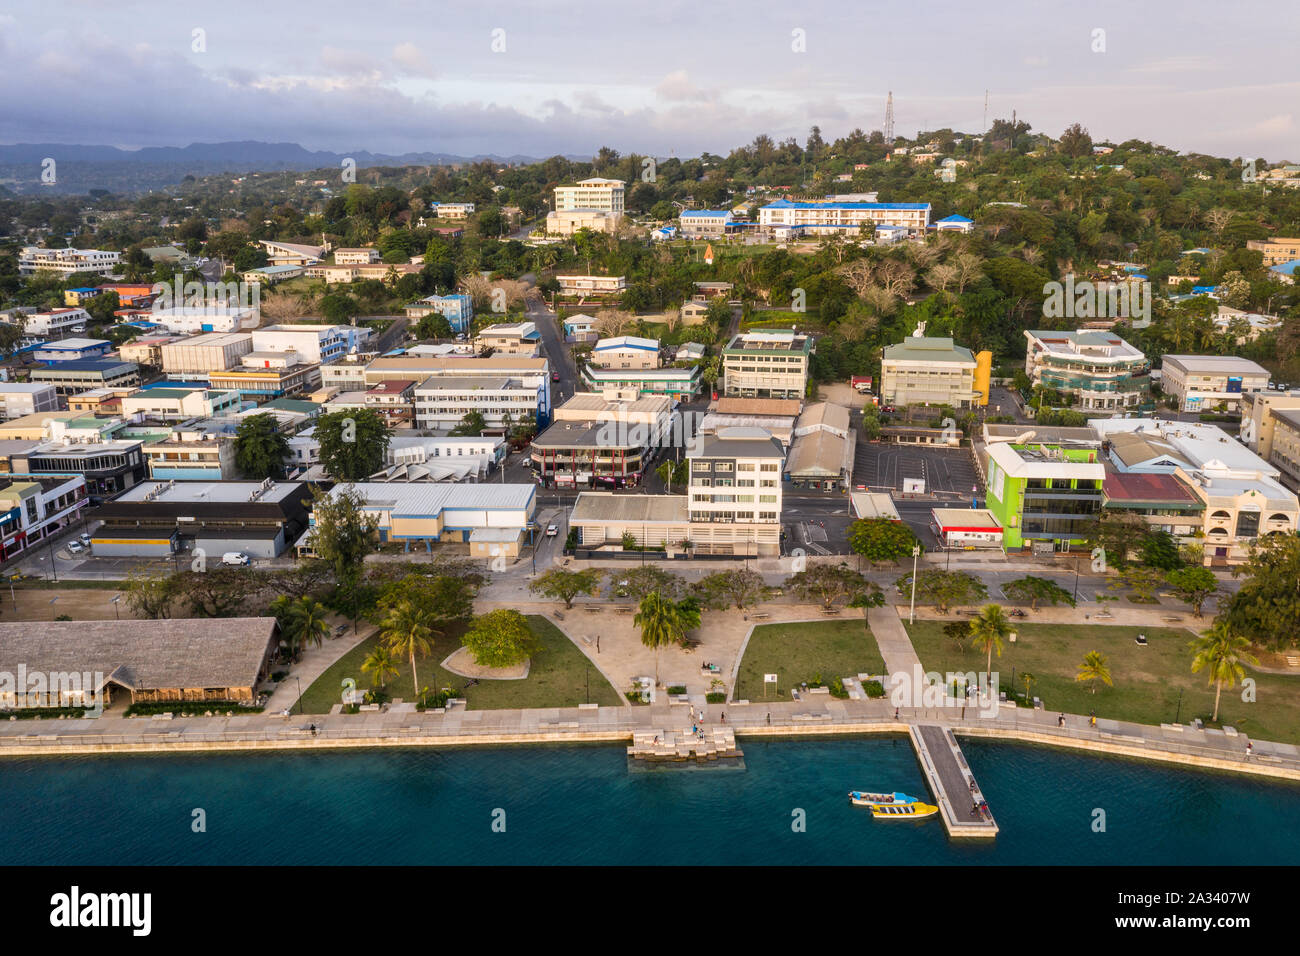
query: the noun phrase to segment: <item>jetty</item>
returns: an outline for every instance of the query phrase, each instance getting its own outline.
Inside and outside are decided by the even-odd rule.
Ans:
[[[990,809],[977,809],[985,800],[951,729],[935,724],[910,724],[908,731],[929,787],[939,808],[946,829],[950,837],[994,838],[999,831]]]
[[[743,753],[736,743],[734,731],[728,726],[705,729],[702,736],[677,729],[639,730],[633,732],[633,742],[627,749],[628,759],[646,763],[670,763],[733,760],[743,757]]]

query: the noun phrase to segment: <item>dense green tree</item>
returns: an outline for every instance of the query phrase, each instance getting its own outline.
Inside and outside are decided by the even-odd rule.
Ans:
[[[1029,603],[1032,610],[1036,610],[1040,602],[1054,606],[1063,603],[1072,607],[1076,606],[1076,600],[1070,592],[1049,579],[1028,575],[1022,578],[1012,581],[1001,588],[1008,599],[1022,603]]]
[[[856,521],[848,528],[847,539],[851,549],[873,563],[896,562],[912,556],[913,548],[920,544],[916,536],[905,523],[886,519],[865,519]]]
[[[567,608],[572,608],[574,598],[582,594],[594,595],[598,593],[605,573],[599,569],[592,568],[579,571],[572,571],[561,568],[552,568],[540,575],[530,583],[529,589],[544,596],[564,600]]]
[[[507,668],[524,662],[542,650],[542,644],[531,629],[525,616],[517,610],[504,608],[489,612],[476,618],[462,637],[462,645],[469,649],[477,665],[492,668]]]
[[[331,477],[344,481],[362,481],[382,469],[385,465],[390,433],[388,425],[380,414],[370,409],[354,409],[319,415],[314,434],[320,446],[320,463]]]
[[[987,596],[987,587],[977,578],[966,572],[931,569],[920,569],[916,576],[916,599],[922,603],[934,603],[941,613],[947,613],[952,606],[973,604]],[[908,573],[899,578],[895,583],[901,594],[911,597],[912,574]]]
[[[284,465],[289,453],[288,440],[279,429],[277,419],[270,412],[248,416],[240,421],[235,433],[235,463],[242,477],[248,480],[279,479],[284,476]]]
[[[1212,571],[1202,565],[1188,565],[1169,572],[1166,578],[1168,584],[1172,587],[1179,598],[1192,606],[1194,617],[1201,617],[1204,602],[1219,590],[1219,581]]]

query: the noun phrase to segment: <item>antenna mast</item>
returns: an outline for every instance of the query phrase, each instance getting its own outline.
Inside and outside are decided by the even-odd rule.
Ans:
[[[892,95],[892,91],[889,91],[887,101],[884,124],[883,136],[887,145],[892,145],[895,139],[894,130],[894,111]]]

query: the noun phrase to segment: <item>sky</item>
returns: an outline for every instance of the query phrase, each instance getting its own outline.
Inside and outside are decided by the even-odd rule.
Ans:
[[[319,0],[311,4],[232,0],[215,3],[61,0],[0,13],[0,57],[5,76],[0,142],[97,144],[130,148],[241,140],[298,143],[312,150],[517,155],[590,154],[601,146],[663,157],[727,152],[761,134],[803,141],[814,124],[828,141],[855,128],[882,129],[887,93],[893,92],[897,134],[943,128],[980,133],[989,119],[1017,117],[1054,136],[1079,121],[1099,140],[1149,139],[1176,150],[1300,162],[1300,2],[1248,0],[1009,0],[1002,2],[835,0],[531,0],[524,2],[418,0]]]

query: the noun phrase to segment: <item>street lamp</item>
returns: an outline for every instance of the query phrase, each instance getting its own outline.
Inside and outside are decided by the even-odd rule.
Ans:
[[[56,616],[54,615],[55,605],[59,598],[57,596],[50,599],[49,603],[51,607],[51,611],[52,619]]]
[[[915,545],[912,549],[912,555],[914,559],[914,565],[912,578],[911,595],[911,606],[909,616],[909,624],[914,623],[915,598],[916,588],[917,564],[920,551],[920,545]]]
[[[110,599],[110,603],[114,606],[115,614],[115,620],[120,620],[119,603],[123,595],[119,594]]]

